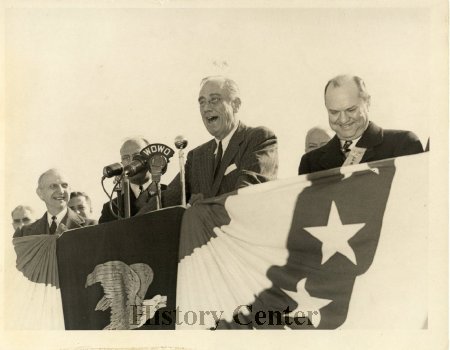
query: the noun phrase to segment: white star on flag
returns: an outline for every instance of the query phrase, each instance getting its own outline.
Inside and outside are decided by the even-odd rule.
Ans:
[[[322,265],[332,257],[336,253],[340,253],[349,259],[353,264],[357,265],[355,253],[347,241],[354,236],[361,228],[365,226],[365,223],[351,224],[343,225],[338,212],[335,202],[333,200],[328,220],[327,226],[311,227],[303,228],[313,236],[322,242]]]
[[[305,289],[306,277],[297,283],[296,292],[281,289],[285,293],[293,300],[297,303],[297,308],[286,315],[295,318],[312,316],[309,319],[316,329],[319,324],[321,317],[320,309],[329,304],[332,300],[327,299],[323,299],[310,296],[309,292]]]

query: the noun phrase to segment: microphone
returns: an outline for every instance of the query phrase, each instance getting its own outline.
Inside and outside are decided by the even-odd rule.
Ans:
[[[185,178],[184,157],[184,153],[183,149],[185,149],[188,143],[187,139],[182,136],[183,135],[179,135],[175,138],[174,142],[175,146],[179,151],[179,155],[180,177],[180,185],[182,190],[181,197],[181,205],[186,208],[186,191]]]
[[[184,136],[180,135],[179,135],[175,138],[174,143],[176,148],[181,150],[182,149],[186,148],[186,147],[188,143],[187,139]]]
[[[150,156],[149,161],[149,166],[152,177],[153,182],[160,182],[161,175],[165,173],[167,169],[167,161],[165,157],[161,154],[154,154]]]
[[[110,178],[112,177],[121,175],[123,171],[123,164],[119,162],[120,163],[115,163],[108,165],[103,168],[103,176],[107,177],[105,178]]]
[[[147,158],[143,156],[140,154],[133,156],[133,160],[128,165],[124,167],[124,172],[128,177],[133,176],[142,171],[147,169]]]

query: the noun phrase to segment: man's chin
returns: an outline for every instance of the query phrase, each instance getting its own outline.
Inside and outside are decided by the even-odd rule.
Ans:
[[[134,176],[129,178],[131,184],[132,183],[138,185],[140,185],[146,183],[150,178],[150,177],[143,174],[138,174]]]

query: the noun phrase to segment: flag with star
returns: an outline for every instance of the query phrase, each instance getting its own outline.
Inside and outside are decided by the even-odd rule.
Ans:
[[[178,306],[182,314],[189,311],[204,317],[196,322],[179,322],[177,329],[367,329],[419,329],[427,327],[427,258],[426,253],[428,226],[428,153],[350,166],[244,188],[234,193],[201,202],[185,212],[181,234],[177,289]]]

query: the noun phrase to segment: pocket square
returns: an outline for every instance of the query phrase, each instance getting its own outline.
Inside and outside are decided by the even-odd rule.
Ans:
[[[225,176],[233,171],[237,169],[236,163],[235,165],[234,163],[229,166],[228,167],[225,171],[224,176]]]

